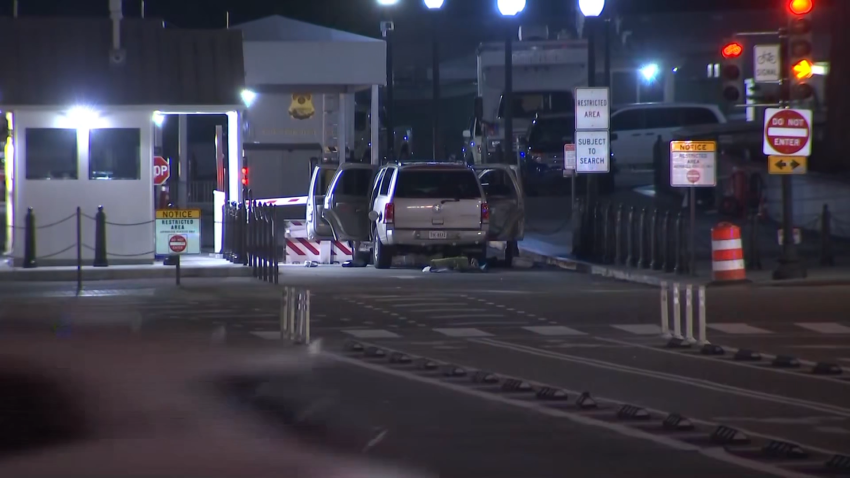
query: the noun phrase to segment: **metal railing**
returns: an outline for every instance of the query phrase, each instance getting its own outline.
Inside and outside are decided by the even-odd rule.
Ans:
[[[266,282],[277,284],[279,280],[279,255],[275,222],[275,206],[271,205],[260,204],[255,200],[250,200],[242,204],[233,202],[224,206],[222,234],[222,256],[231,263],[251,267],[253,276]]]

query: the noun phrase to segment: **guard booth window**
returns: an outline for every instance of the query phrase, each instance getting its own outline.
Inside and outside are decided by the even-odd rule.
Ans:
[[[50,128],[25,128],[26,160],[26,180],[43,180],[78,179],[78,160],[77,129]]]
[[[141,172],[140,164],[141,148],[140,128],[109,128],[107,129],[91,129],[89,135],[89,180],[139,180]]]

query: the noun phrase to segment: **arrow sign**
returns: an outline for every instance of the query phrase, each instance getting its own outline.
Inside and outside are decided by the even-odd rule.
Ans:
[[[769,174],[807,174],[807,157],[795,157],[769,156],[768,161]]]

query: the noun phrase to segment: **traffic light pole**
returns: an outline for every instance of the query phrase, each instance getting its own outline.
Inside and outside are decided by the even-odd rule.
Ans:
[[[793,228],[793,198],[792,175],[782,175],[782,212],[783,216],[782,229],[782,252],[778,266],[773,273],[773,279],[778,280],[805,278],[807,274],[804,264],[800,259],[794,239]],[[787,29],[779,29],[780,47],[780,70],[782,74],[780,89],[780,107],[788,109],[791,105],[791,90],[789,52],[789,38]]]

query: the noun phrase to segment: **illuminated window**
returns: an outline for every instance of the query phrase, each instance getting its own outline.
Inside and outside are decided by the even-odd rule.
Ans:
[[[141,171],[140,164],[141,149],[140,128],[108,128],[106,129],[91,129],[89,133],[89,180],[139,180]]]
[[[77,129],[50,128],[25,128],[26,166],[26,180],[47,180],[78,179],[78,162]]]

